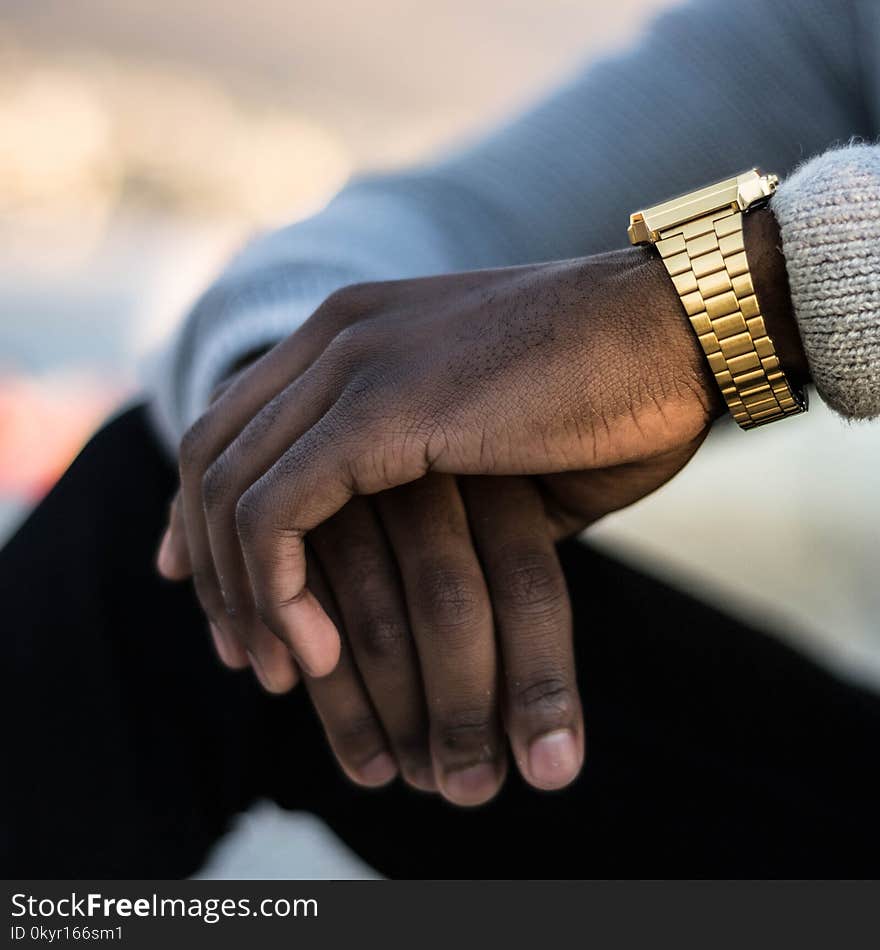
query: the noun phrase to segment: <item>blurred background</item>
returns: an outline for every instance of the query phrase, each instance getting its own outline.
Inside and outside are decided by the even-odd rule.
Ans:
[[[295,219],[319,208],[355,169],[405,164],[508,114],[571,72],[582,61],[627,43],[669,0],[475,0],[211,0],[0,0],[0,541],[47,490],[103,416],[138,391],[141,368],[230,252],[254,230]],[[815,402],[806,420],[748,434],[720,425],[696,460],[671,486],[591,531],[595,541],[786,636],[846,674],[880,683],[880,526],[878,425],[845,425]],[[204,873],[219,876],[370,876],[316,821],[261,805],[222,846]],[[733,529],[714,504],[722,483],[725,500],[742,514]],[[766,487],[758,499],[749,485]]]

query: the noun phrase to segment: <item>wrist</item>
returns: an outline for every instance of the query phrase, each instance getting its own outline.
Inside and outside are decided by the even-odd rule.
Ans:
[[[794,315],[776,218],[768,208],[761,208],[744,215],[744,242],[755,291],[767,329],[787,378],[794,386],[801,386],[810,381],[810,372]],[[650,313],[662,329],[663,341],[662,353],[666,368],[677,382],[695,387],[708,422],[724,415],[728,410],[696,335],[689,324],[680,299],[661,259],[652,249],[634,249],[634,264],[645,276],[644,299],[650,301]]]
[[[769,336],[772,340],[783,371],[793,385],[802,386],[810,381],[810,372],[793,310],[787,272],[776,218],[769,208],[761,208],[743,216],[744,241],[755,291]]]
[[[660,256],[651,248],[633,248],[632,253],[637,257],[639,270],[645,275],[644,300],[648,301],[648,314],[661,333],[656,350],[666,382],[675,390],[687,390],[694,394],[693,412],[701,417],[699,423],[707,425],[726,413],[727,407],[695,333],[691,327],[679,296]]]

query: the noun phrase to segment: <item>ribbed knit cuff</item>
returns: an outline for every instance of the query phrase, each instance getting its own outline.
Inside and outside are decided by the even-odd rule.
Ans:
[[[814,382],[821,397],[834,409],[848,418],[870,418],[880,415],[880,145],[853,145],[827,152],[802,165],[780,185],[771,204],[779,224],[795,315]]]

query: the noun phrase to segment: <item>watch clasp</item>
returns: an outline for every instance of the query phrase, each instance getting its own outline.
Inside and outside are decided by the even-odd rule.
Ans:
[[[630,223],[627,232],[630,241],[633,245],[653,243],[653,236],[646,223],[642,212],[635,212],[630,215]]]
[[[737,197],[736,202],[740,211],[745,211],[757,203],[763,204],[774,194],[780,180],[776,174],[764,174],[757,168],[737,176]]]

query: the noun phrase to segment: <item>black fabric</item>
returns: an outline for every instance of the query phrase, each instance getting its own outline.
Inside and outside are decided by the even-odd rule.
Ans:
[[[631,877],[876,876],[880,867],[880,699],[840,681],[773,639],[575,542],[560,548],[574,605],[580,678],[588,728],[588,760],[579,782],[563,793],[538,794],[512,775],[500,797],[486,807],[466,812],[399,785],[371,793],[351,786],[336,768],[302,690],[282,699],[263,695],[249,674],[226,673],[215,659],[191,589],[159,580],[152,563],[175,477],[149,430],[142,408],[118,417],[97,436],[0,554],[3,648],[4,752],[2,868],[5,877],[175,877],[193,873],[238,812],[261,795],[320,815],[363,857],[386,875],[404,877]]]

